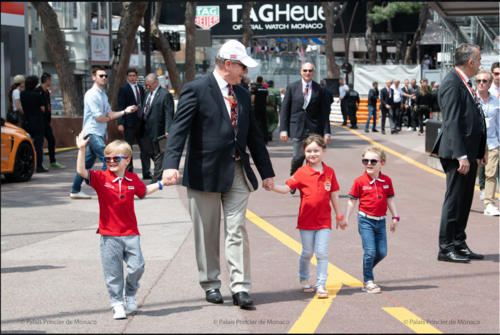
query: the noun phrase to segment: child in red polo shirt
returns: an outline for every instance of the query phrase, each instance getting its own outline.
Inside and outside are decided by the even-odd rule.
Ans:
[[[85,139],[83,130],[76,139],[79,150],[77,162],[77,171],[96,192],[98,196],[100,212],[98,233],[101,234],[100,251],[106,285],[110,296],[114,319],[122,319],[126,318],[123,295],[124,288],[123,267],[123,261],[127,263],[127,275],[125,288],[126,300],[126,310],[133,311],[137,310],[136,293],[139,286],[139,281],[144,272],[144,262],[140,245],[140,235],[138,230],[134,207],[134,196],[141,198],[163,188],[163,184],[160,182],[146,186],[137,175],[126,170],[132,156],[132,150],[129,144],[123,141],[117,140],[106,146],[104,153],[108,169],[104,171],[97,171],[87,170],[85,166],[85,148],[90,138]]]
[[[273,190],[278,193],[287,194],[292,189],[299,189],[301,200],[297,228],[300,232],[302,244],[302,252],[300,258],[299,274],[300,288],[301,292],[314,292],[314,288],[309,283],[309,267],[312,256],[316,253],[317,263],[317,280],[316,289],[318,298],[328,298],[328,292],[325,288],[327,278],[328,260],[328,247],[332,222],[330,201],[336,213],[336,228],[345,229],[344,216],[342,215],[338,193],[339,189],[334,170],[323,163],[322,159],[326,152],[326,144],[321,136],[314,134],[307,137],[303,142],[302,147],[308,163],[297,170],[295,174],[289,178],[285,185],[275,185]]]
[[[363,265],[364,285],[362,290],[371,293],[381,293],[380,287],[374,283],[373,268],[387,255],[386,222],[385,217],[388,207],[393,216],[390,231],[395,232],[399,219],[394,201],[394,192],[391,179],[380,172],[386,161],[386,153],[379,147],[373,146],[366,149],[363,154],[362,162],[365,166],[365,173],[356,179],[349,193],[349,200],[346,215],[346,225],[358,199],[360,200],[358,216],[358,230],[361,236],[364,252]]]

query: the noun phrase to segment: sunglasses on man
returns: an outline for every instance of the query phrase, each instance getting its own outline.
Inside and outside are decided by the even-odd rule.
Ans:
[[[107,73],[106,75],[102,75],[102,74],[98,76],[101,78],[108,78],[108,77]]]
[[[111,163],[109,162],[113,161],[117,163],[121,162],[121,158],[126,159],[129,157],[121,156],[105,156],[107,157],[103,157],[103,158],[106,163]]]
[[[485,79],[476,79],[476,84],[481,84],[479,83],[487,84],[489,81]]]
[[[372,166],[373,166],[377,164],[379,163],[377,162],[382,162],[384,161],[373,159],[370,160],[366,159],[362,159],[363,166],[364,165],[368,165],[369,162]]]
[[[308,72],[312,72],[315,70],[311,69],[303,69],[302,71],[306,73]]]
[[[493,72],[494,76],[499,76],[500,74],[500,72]]]

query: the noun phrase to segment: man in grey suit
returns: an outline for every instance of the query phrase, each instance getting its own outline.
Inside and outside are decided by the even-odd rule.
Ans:
[[[142,103],[143,108],[139,114],[140,120],[140,133],[139,137],[142,138],[143,146],[144,150],[154,162],[155,166],[154,173],[151,183],[155,183],[162,180],[164,151],[160,147],[160,142],[163,138],[167,138],[174,114],[174,102],[172,97],[166,89],[160,86],[157,76],[152,73],[146,76],[145,80],[148,91],[144,96]]]
[[[476,176],[478,166],[477,159],[483,165],[487,165],[487,155],[485,155],[486,141],[486,129],[484,117],[479,100],[472,89],[470,78],[476,75],[481,64],[481,56],[478,46],[465,43],[458,46],[455,55],[455,61],[456,67],[449,72],[442,82],[439,92],[439,103],[442,114],[442,128],[435,143],[432,153],[437,153],[446,174],[446,182],[447,188],[442,211],[439,238],[439,247],[438,260],[459,263],[468,263],[472,259],[484,259],[483,255],[473,253],[467,245],[465,232],[472,202]]]

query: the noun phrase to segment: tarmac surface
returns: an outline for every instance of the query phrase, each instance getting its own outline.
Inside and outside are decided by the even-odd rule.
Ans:
[[[405,131],[397,135],[357,132],[332,125],[332,139],[323,162],[334,168],[339,183],[342,212],[347,208],[347,196],[354,179],[364,173],[361,156],[370,139],[390,149],[383,172],[392,179],[396,195],[395,200],[401,221],[395,234],[388,232],[388,256],[374,269],[375,281],[382,288],[383,294],[368,294],[361,291],[363,250],[358,232],[356,215],[352,214],[346,231],[333,229],[328,252],[330,265],[327,286],[331,297],[326,300],[315,299],[314,294],[299,292],[298,269],[300,246],[299,232],[295,229],[300,200],[298,192],[293,196],[264,191],[261,187],[250,196],[246,226],[250,236],[253,309],[244,310],[232,305],[221,233],[221,275],[224,304],[216,305],[205,302],[205,294],[198,283],[191,221],[187,206],[186,189],[179,184],[155,193],[135,203],[146,267],[137,296],[139,308],[124,320],[113,320],[99,255],[99,236],[95,234],[98,223],[98,201],[93,189],[84,185],[82,191],[93,196],[92,200],[71,200],[69,194],[76,169],[76,150],[57,153],[57,160],[68,168],[35,175],[28,183],[8,183],[3,177],[1,184],[1,333],[94,333],[107,332],[130,333],[232,333],[239,332],[396,333],[433,332],[456,333],[499,333],[499,218],[483,216],[484,206],[476,190],[467,228],[467,244],[474,252],[484,254],[486,259],[465,264],[437,262],[439,221],[445,190],[445,177],[426,168],[427,156],[424,152],[424,138]],[[276,131],[268,147],[276,174],[275,183],[284,184],[289,174],[293,145],[280,142]],[[140,166],[138,147],[134,146],[135,167]],[[311,282],[315,283],[316,267],[311,265]]]

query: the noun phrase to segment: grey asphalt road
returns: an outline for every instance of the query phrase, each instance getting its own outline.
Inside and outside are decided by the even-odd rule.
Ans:
[[[1,333],[23,332],[74,333],[116,332],[122,333],[151,332],[225,333],[242,332],[289,332],[305,312],[311,310],[313,295],[298,292],[298,255],[291,247],[292,241],[301,242],[296,227],[300,196],[282,195],[260,189],[251,194],[248,209],[291,240],[287,242],[249,220],[246,224],[250,238],[254,309],[242,310],[232,304],[223,247],[221,250],[221,276],[224,305],[213,305],[206,302],[198,281],[193,238],[185,188],[179,185],[165,189],[135,203],[146,269],[138,295],[139,309],[120,322],[113,320],[103,276],[99,253],[99,235],[95,234],[98,221],[98,201],[92,188],[83,185],[84,191],[94,197],[90,200],[70,200],[69,193],[75,173],[76,151],[58,153],[57,159],[68,168],[35,175],[29,183],[10,183],[1,178]],[[399,313],[408,312],[433,325],[434,329],[446,333],[499,333],[499,218],[483,216],[483,205],[476,190],[467,230],[469,245],[473,251],[485,254],[485,260],[463,265],[437,262],[439,220],[445,189],[445,179],[411,163],[394,153],[388,153],[388,162],[383,171],[393,179],[398,211],[402,219],[396,234],[388,233],[388,256],[375,269],[375,276],[383,291],[382,295],[365,294],[357,287],[343,286],[327,308],[325,316],[314,316],[319,325],[310,331],[321,333],[412,333],[418,331],[382,308],[398,308]],[[332,127],[333,138],[324,162],[334,168],[339,182],[342,211],[346,208],[348,192],[355,178],[362,174],[361,153],[371,143],[345,128]],[[332,230],[329,250],[329,262],[358,280],[362,280],[362,248],[354,214],[346,231]],[[362,134],[398,153],[426,166],[427,158],[423,151],[424,138],[403,131],[400,135]],[[276,174],[275,183],[283,184],[287,179],[292,151],[291,145],[278,142],[276,132],[269,148]],[[139,167],[138,150],[135,146],[135,165]],[[312,278],[315,278],[315,266],[311,265]]]

